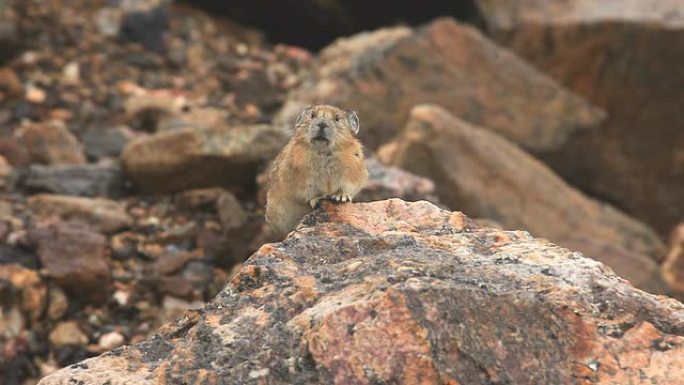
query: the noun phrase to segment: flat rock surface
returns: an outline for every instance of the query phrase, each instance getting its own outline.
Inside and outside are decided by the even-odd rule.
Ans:
[[[638,291],[600,263],[523,232],[479,228],[461,213],[444,211],[427,202],[409,203],[395,199],[377,202],[336,205],[329,203],[304,219],[303,224],[283,242],[265,245],[246,262],[228,286],[203,309],[186,312],[183,317],[159,330],[153,338],[136,345],[120,348],[61,370],[41,380],[40,385],[73,384],[298,384],[490,384],[494,383],[675,384],[684,377],[684,306],[676,301]]]

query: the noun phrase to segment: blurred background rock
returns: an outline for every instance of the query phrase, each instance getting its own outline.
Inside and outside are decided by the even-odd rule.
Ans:
[[[641,289],[682,298],[684,287],[684,254],[682,250],[684,205],[684,1],[628,0],[606,2],[517,0],[427,1],[317,1],[8,0],[0,2],[0,300],[0,384],[31,384],[52,371],[113,348],[146,339],[159,325],[213,297],[228,281],[237,265],[266,242],[274,240],[263,220],[264,168],[287,139],[290,122],[300,107],[310,103],[329,103],[359,111],[372,181],[358,198],[365,201],[394,197],[428,201],[463,212],[488,226],[525,230],[603,262]]]

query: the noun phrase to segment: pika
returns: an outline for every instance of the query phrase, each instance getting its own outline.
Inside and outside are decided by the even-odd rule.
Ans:
[[[323,199],[331,199],[338,202],[351,202],[353,197],[365,186],[368,180],[368,173],[364,160],[363,148],[357,137],[360,128],[358,114],[327,105],[315,105],[303,109],[296,120],[294,134],[273,162],[268,173],[268,186],[266,200],[266,220],[274,230],[283,235],[294,229],[300,219]]]

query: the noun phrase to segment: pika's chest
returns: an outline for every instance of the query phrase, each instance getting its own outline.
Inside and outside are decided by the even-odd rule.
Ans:
[[[312,157],[310,166],[311,170],[311,187],[321,193],[330,194],[339,189],[342,168],[341,164],[337,158],[331,155],[323,154]]]

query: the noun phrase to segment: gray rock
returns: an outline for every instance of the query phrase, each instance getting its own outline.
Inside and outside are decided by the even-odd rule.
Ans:
[[[96,128],[92,128],[86,131],[82,138],[84,145],[84,150],[87,156],[94,159],[98,159],[106,157],[115,157],[119,156],[125,146],[132,138],[132,134],[127,127],[119,127]]]
[[[123,174],[119,165],[87,164],[85,165],[53,166],[44,166],[36,165],[29,167],[19,182],[20,186],[32,192],[48,192],[58,194],[94,197],[101,196],[116,198],[122,196],[125,190]]]

